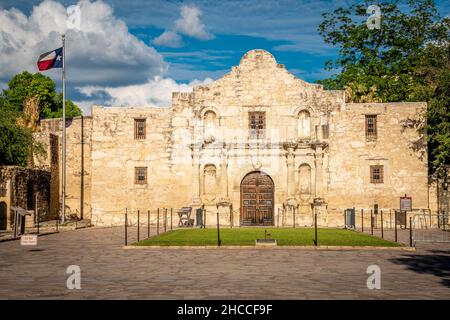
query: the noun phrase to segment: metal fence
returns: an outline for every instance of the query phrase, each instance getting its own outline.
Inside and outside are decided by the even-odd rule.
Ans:
[[[449,224],[449,216],[448,212],[434,213],[427,209],[415,209],[411,211],[402,211],[398,209],[382,209],[378,210],[349,208],[344,210],[344,226],[348,229],[352,229],[367,233],[381,238],[404,243],[412,246],[419,242],[449,242],[450,227]]]
[[[417,214],[412,217],[412,237],[414,246],[418,242],[424,242],[431,243],[435,242],[442,243],[450,243],[450,231],[449,218],[448,214],[444,213],[438,214]]]
[[[136,210],[132,211],[125,208],[124,217],[124,239],[125,245],[128,245],[130,238],[134,241],[138,242],[144,239],[149,238],[152,236],[159,235],[183,226],[182,221],[183,221],[178,213],[182,209],[178,208],[156,208],[158,209],[144,210]],[[190,220],[189,224],[191,224],[193,219],[189,217],[186,219]]]
[[[90,220],[66,219],[66,222],[62,225],[59,219],[49,219],[46,215],[41,213],[41,208],[32,214],[33,210],[11,210],[11,224],[9,229],[0,231],[0,240],[9,240],[20,239],[22,235],[38,235],[38,236],[58,233],[62,230],[73,230],[80,229],[92,226]]]

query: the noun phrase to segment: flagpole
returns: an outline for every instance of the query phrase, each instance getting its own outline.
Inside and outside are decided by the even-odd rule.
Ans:
[[[61,223],[65,223],[65,207],[66,185],[66,99],[65,94],[66,96],[65,79],[65,34],[62,34],[62,63],[62,80],[63,108],[63,112],[62,119],[63,117],[62,136],[62,212]]]

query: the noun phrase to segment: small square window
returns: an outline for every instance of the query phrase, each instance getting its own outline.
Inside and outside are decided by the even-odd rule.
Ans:
[[[142,185],[147,184],[147,167],[135,167],[135,184],[137,184]]]
[[[384,181],[384,167],[381,165],[372,165],[374,166],[370,166],[370,182],[373,183],[383,183]]]
[[[144,140],[146,137],[146,119],[135,119],[135,139],[138,140]]]

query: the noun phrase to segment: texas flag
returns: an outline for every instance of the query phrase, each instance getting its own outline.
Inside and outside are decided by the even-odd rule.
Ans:
[[[62,51],[62,47],[40,55],[37,63],[38,69],[41,71],[48,70],[52,68],[62,68],[63,66],[63,56]]]

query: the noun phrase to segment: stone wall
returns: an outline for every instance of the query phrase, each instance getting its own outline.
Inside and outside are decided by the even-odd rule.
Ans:
[[[66,120],[66,135],[67,141],[66,164],[66,216],[81,219],[90,219],[91,215],[91,147],[92,117],[75,117]],[[62,157],[61,153],[62,147],[62,119],[47,119],[41,121],[40,131],[34,135],[38,141],[42,142],[47,151],[47,156],[43,158],[39,157],[34,160],[36,166],[44,168],[51,171],[51,193],[54,200],[52,203],[52,213],[56,214],[61,211],[62,181]]]
[[[413,124],[426,110],[426,103],[366,103],[364,104],[346,104],[344,109],[332,113],[330,124],[329,163],[326,181],[327,191],[326,198],[329,205],[329,213],[337,212],[341,214],[345,208],[364,208],[368,210],[378,203],[379,209],[399,208],[399,198],[405,194],[412,197],[413,209],[429,209],[428,188],[427,151],[426,145],[419,147],[421,138]],[[365,118],[367,114],[377,115],[377,137],[375,141],[367,141],[365,134]],[[384,165],[384,182],[378,184],[370,183],[370,165]]]
[[[190,195],[190,174],[185,165],[172,161],[173,145],[171,141],[172,135],[172,128],[171,124],[172,112],[171,108],[113,108],[93,107],[92,159],[92,221],[96,224],[107,225],[115,223],[123,223],[125,209],[135,213],[138,209],[142,212],[160,207],[180,207],[188,202]],[[138,140],[134,138],[134,118],[146,118],[146,139]],[[147,183],[142,185],[135,184],[135,167],[147,167]]]
[[[0,202],[4,209],[6,204],[7,222],[7,229],[11,229],[13,222],[13,218],[11,210],[11,206],[18,206],[27,210],[38,210],[41,222],[56,218],[50,212],[50,173],[45,170],[18,167],[14,166],[0,166]]]

